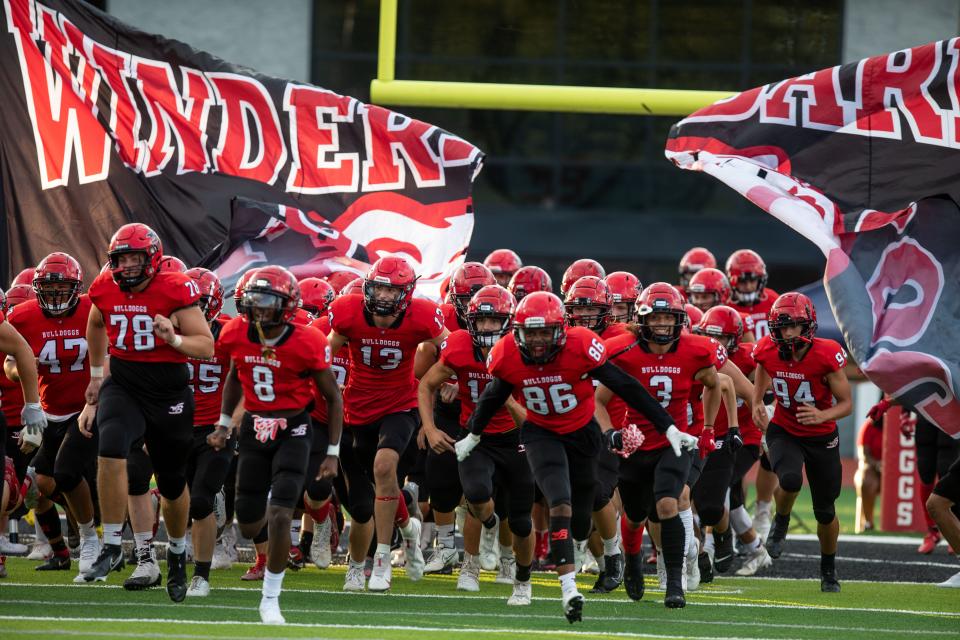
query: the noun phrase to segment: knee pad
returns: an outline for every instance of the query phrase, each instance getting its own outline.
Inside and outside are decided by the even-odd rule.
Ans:
[[[314,479],[307,483],[306,492],[308,497],[311,501],[318,502],[322,502],[329,498],[332,493],[332,485],[330,481],[325,479],[318,480]]]
[[[570,518],[561,516],[550,516],[550,555],[552,560],[556,566],[574,563],[574,540],[573,535],[570,529]]]
[[[724,508],[720,505],[712,505],[704,507],[697,504],[700,520],[703,525],[710,526],[716,525],[723,518]]]
[[[184,490],[187,484],[186,478],[184,474],[163,473],[159,472],[154,475],[156,475],[157,487],[161,495],[168,500],[174,500],[180,497]]]
[[[832,504],[828,506],[814,506],[813,512],[818,523],[826,525],[832,523],[835,517],[835,506]]]
[[[203,519],[210,515],[213,511],[214,507],[213,499],[207,495],[192,494],[190,500],[189,515],[195,522]]]
[[[532,533],[532,520],[530,514],[528,513],[524,516],[517,516],[519,517],[508,516],[508,525],[512,534],[520,538],[524,538],[528,536]]]
[[[238,522],[244,524],[257,522],[263,517],[266,507],[266,500],[265,496],[258,494],[249,494],[238,492],[235,501],[235,514]],[[264,540],[260,540],[254,539],[254,542],[262,542],[267,540],[264,534]]]
[[[360,524],[363,524],[370,521],[373,517],[373,505],[362,504],[360,505],[351,505],[347,510],[353,520]]]
[[[71,471],[69,472],[54,472],[54,478],[57,491],[63,493],[68,493],[77,487],[84,478],[82,474]]]
[[[574,539],[580,541],[586,540],[590,535],[592,527],[592,518],[590,513],[582,511],[573,516],[571,520],[571,529]]]
[[[740,535],[749,530],[752,526],[752,520],[744,507],[742,505],[730,511],[730,517],[729,515],[730,525],[736,534]]]
[[[271,485],[270,494],[270,504],[274,506],[290,508],[294,508],[300,500],[300,491],[303,484],[303,475],[299,473],[289,471],[281,470],[274,475]]]
[[[792,493],[796,493],[800,491],[802,487],[802,474],[798,472],[786,472],[779,477],[780,486],[783,490]]]

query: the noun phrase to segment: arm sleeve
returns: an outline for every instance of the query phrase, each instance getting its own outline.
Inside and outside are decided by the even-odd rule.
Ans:
[[[664,433],[673,423],[673,419],[637,380],[612,363],[608,362],[588,372],[589,375],[612,390],[616,394],[622,398],[627,404],[647,417],[654,426],[658,432]]]
[[[476,435],[480,435],[498,410],[504,405],[513,390],[513,385],[496,376],[485,388],[478,399],[477,404],[466,425],[467,430]]]

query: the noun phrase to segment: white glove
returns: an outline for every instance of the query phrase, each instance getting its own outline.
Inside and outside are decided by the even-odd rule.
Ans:
[[[691,451],[696,450],[698,441],[696,437],[680,431],[672,424],[666,432],[665,435],[677,457],[681,456],[681,450],[684,449]]]
[[[765,434],[762,434],[761,439],[761,447],[763,452],[769,456],[769,451],[767,443]]]
[[[457,459],[461,462],[467,458],[475,447],[479,444],[481,437],[471,433],[455,443],[455,448]]]
[[[21,414],[21,423],[25,434],[32,435],[41,435],[47,426],[47,418],[40,404],[38,403],[26,403],[23,408]]]

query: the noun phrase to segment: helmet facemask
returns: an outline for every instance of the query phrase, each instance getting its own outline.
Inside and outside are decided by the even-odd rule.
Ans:
[[[388,282],[380,282],[376,280],[365,280],[363,284],[364,303],[368,312],[376,316],[391,316],[399,313],[407,295],[407,287],[393,285]]]
[[[517,344],[523,356],[530,361],[537,364],[544,364],[553,359],[560,351],[565,343],[566,333],[562,324],[540,324],[531,319],[527,321],[527,326],[514,325],[514,333]]]
[[[493,312],[491,305],[482,305],[479,310],[468,314],[466,320],[467,328],[473,340],[474,345],[480,348],[491,348],[503,337],[510,331],[511,327],[510,316],[505,314]],[[495,330],[486,329],[482,330],[478,327],[478,322],[482,319],[496,319],[500,321],[500,328]],[[484,306],[489,308],[484,310]]]
[[[766,278],[758,274],[750,273],[744,273],[736,276],[736,286],[733,287],[733,295],[737,302],[747,306],[751,306],[759,302],[761,294],[764,288]],[[744,291],[740,289],[740,284],[744,282],[756,282],[758,286],[752,291]]]
[[[661,345],[668,345],[678,340],[686,323],[687,312],[668,308],[660,310],[655,308],[643,307],[638,312],[638,321],[642,338],[646,341]],[[671,324],[650,324],[651,317],[662,314],[672,315],[675,321]]]
[[[109,257],[112,275],[114,280],[122,290],[129,291],[147,281],[153,274],[150,265],[150,257],[146,251],[137,250],[135,251],[118,251],[110,253]],[[141,262],[137,265],[130,265],[120,266],[121,257],[127,255],[141,255]]]
[[[33,281],[33,286],[37,296],[38,304],[45,313],[55,316],[63,315],[70,312],[78,304],[81,284],[78,280],[64,279],[60,273],[47,274],[44,278],[38,278]]]
[[[596,333],[601,333],[607,328],[610,318],[610,305],[598,304],[594,301],[585,298],[585,300],[570,302],[565,305],[566,314],[566,318],[568,326],[579,326],[587,328]],[[589,313],[587,310],[593,310]]]
[[[817,327],[816,323],[809,320],[798,320],[785,315],[768,324],[772,341],[777,345],[780,357],[784,359],[791,359],[795,354],[806,346],[812,343]],[[801,326],[801,331],[799,335],[787,338],[783,334],[783,329],[794,326]]]

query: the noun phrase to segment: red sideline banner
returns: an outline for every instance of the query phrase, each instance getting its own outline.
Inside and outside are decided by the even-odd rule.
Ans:
[[[920,482],[918,477],[915,441],[913,436],[907,437],[902,434],[900,429],[902,413],[901,407],[892,407],[884,414],[882,475],[881,507],[881,530],[886,531],[910,531],[923,532],[927,530],[923,512],[925,507],[922,503],[919,490]]]

